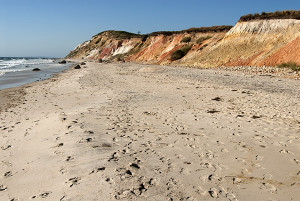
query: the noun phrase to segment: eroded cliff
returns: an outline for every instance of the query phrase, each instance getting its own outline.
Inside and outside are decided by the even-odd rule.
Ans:
[[[92,39],[77,46],[66,58],[80,59],[109,60],[129,61],[158,64],[170,64],[172,63],[187,66],[205,67],[228,66],[274,66],[286,62],[294,62],[300,65],[300,19],[258,19],[252,18],[249,21],[241,20],[233,27],[227,26],[218,26],[212,27],[196,28],[175,32],[158,32],[147,35],[142,35],[125,32],[113,31],[106,31],[95,35]],[[179,57],[173,55],[179,53]]]

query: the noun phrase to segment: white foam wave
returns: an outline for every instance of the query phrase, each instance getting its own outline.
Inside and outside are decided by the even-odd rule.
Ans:
[[[16,72],[25,71],[29,69],[7,69],[5,70],[0,70],[0,76],[6,74],[4,73]]]
[[[0,69],[4,69],[9,68],[20,66],[27,65],[33,65],[48,64],[53,63],[54,60],[50,59],[27,59],[29,60],[23,59],[11,59],[13,60],[0,61]]]

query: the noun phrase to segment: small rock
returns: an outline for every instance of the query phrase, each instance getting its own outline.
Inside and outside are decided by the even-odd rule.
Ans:
[[[56,146],[58,147],[62,147],[64,144],[65,143],[60,143]]]
[[[220,111],[213,109],[212,110],[208,110],[207,113],[216,113],[220,112]]]
[[[60,64],[66,64],[67,63],[66,60],[62,60],[62,61],[57,62]]]
[[[40,69],[39,68],[35,68],[31,71],[40,71]]]
[[[261,115],[257,116],[258,115],[253,115],[252,117],[253,119],[257,119],[263,117]]]
[[[132,176],[134,174],[129,170],[127,170],[126,173]]]
[[[80,65],[77,65],[73,68],[76,69],[81,69]]]
[[[217,101],[221,101],[222,99],[220,97],[216,97],[211,100]]]
[[[140,166],[138,164],[134,163],[133,162],[130,166],[137,169],[140,169]]]

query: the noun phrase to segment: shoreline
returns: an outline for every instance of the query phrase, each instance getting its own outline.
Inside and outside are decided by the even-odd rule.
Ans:
[[[42,63],[34,66],[39,69],[41,70],[37,71],[32,71],[33,67],[31,67],[32,69],[20,71],[12,72],[8,72],[3,75],[0,76],[0,89],[3,89],[12,88],[24,85],[30,83],[44,80],[49,78],[53,76],[53,74],[59,73],[68,68],[74,65],[75,64],[70,63],[59,66],[61,64],[55,63],[53,61],[53,65],[51,62],[50,66],[51,64],[53,66],[49,67],[49,64],[47,64]]]
[[[26,94],[25,89],[27,88],[41,84],[45,84],[52,81],[56,80],[62,74],[72,69],[76,64],[76,62],[60,72],[54,73],[49,77],[41,80],[38,80],[26,83],[19,86],[12,87],[8,88],[0,89],[0,103],[1,101],[0,108],[0,112],[5,111],[3,110],[8,110],[9,108],[17,106],[21,101],[22,103],[23,96],[27,95]]]
[[[299,135],[300,118],[299,114],[300,84],[298,80],[274,77],[249,75],[227,71],[219,71],[213,70],[127,63],[103,63],[88,62],[80,69],[70,68],[61,73],[40,82],[29,83],[20,87],[0,90],[1,99],[7,96],[6,102],[0,100],[0,131],[1,183],[0,200],[18,199],[73,200],[207,200],[223,199],[238,200],[295,199],[300,196],[299,189],[300,140]]]
[[[251,75],[266,76],[274,78],[278,78],[293,79],[298,80],[300,79],[300,75],[297,71],[293,71],[289,69],[273,67],[271,66],[262,67],[250,66],[234,66],[228,67],[224,66],[218,67],[204,68],[191,66],[165,65],[160,65],[163,66],[176,67],[183,68],[205,70],[210,70],[218,72],[218,71],[229,72],[239,73],[247,75]],[[54,73],[50,75],[51,76],[40,80],[38,80],[32,81],[18,86],[1,89],[0,90],[0,91],[8,89],[12,89],[32,84],[37,82],[41,82],[49,79],[54,78],[59,74],[63,73],[68,70],[72,68],[76,65],[81,63],[82,62],[99,63],[95,60],[79,59],[67,59],[68,62],[74,63],[68,67],[60,72]],[[141,63],[133,62],[125,62],[128,64],[143,65],[156,66],[156,64]],[[120,64],[120,62],[109,62],[111,63],[106,63],[109,64]]]

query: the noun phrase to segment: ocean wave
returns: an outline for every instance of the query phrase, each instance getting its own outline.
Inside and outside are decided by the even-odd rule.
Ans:
[[[6,69],[4,70],[0,70],[0,76],[6,74],[4,73],[16,72],[25,71],[29,69]]]
[[[15,67],[22,67],[28,65],[33,65],[48,64],[53,63],[54,60],[52,59],[27,59],[23,58],[21,59],[17,59],[5,60],[1,60],[0,63],[0,69],[10,68]]]

